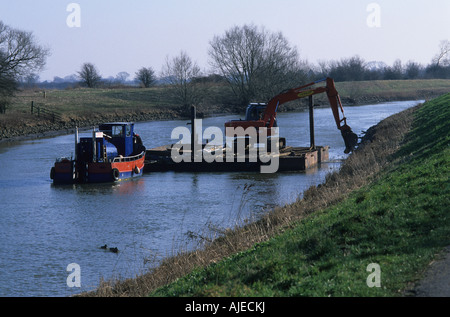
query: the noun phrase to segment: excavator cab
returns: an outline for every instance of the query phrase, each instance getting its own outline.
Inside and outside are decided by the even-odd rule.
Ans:
[[[246,111],[245,121],[255,121],[260,120],[264,117],[264,113],[267,107],[267,103],[250,103],[247,108]],[[273,125],[273,127],[277,127],[276,118]]]

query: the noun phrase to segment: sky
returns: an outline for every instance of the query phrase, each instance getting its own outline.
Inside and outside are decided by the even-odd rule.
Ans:
[[[206,72],[210,70],[208,54],[209,43],[216,35],[221,36],[232,27],[250,24],[261,26],[272,32],[281,32],[300,53],[300,58],[314,64],[320,61],[339,60],[357,55],[366,61],[382,61],[391,66],[397,58],[405,63],[411,60],[426,65],[438,51],[439,43],[446,39],[450,40],[450,0],[318,0],[312,1],[294,0],[59,0],[0,0],[0,20],[11,27],[32,32],[37,42],[52,51],[45,68],[40,74],[40,79],[52,81],[55,76],[62,77],[77,73],[85,62],[93,63],[103,77],[115,76],[120,72],[126,72],[133,76],[140,67],[152,67],[158,75],[167,57],[172,58],[184,51]]]

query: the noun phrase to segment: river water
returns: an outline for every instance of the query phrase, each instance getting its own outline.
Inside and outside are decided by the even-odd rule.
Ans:
[[[132,277],[143,272],[160,259],[196,245],[195,235],[208,235],[262,214],[269,208],[295,201],[306,188],[323,182],[327,173],[339,168],[342,160],[346,158],[343,141],[335,125],[330,108],[315,109],[315,144],[330,146],[330,161],[306,172],[290,172],[271,174],[233,172],[201,173],[163,172],[146,174],[136,180],[115,184],[54,186],[49,177],[50,169],[56,157],[73,155],[74,134],[14,143],[0,143],[0,296],[67,296],[95,288],[101,279]],[[389,116],[415,105],[419,101],[407,101],[345,108],[348,123],[359,136],[372,125]],[[309,121],[307,112],[278,113],[280,132],[290,146],[309,146]],[[147,148],[173,143],[171,132],[175,127],[187,125],[185,120],[136,123],[135,130],[142,138]],[[223,127],[224,122],[237,116],[221,116],[203,119],[203,129],[209,126]],[[69,287],[66,279],[77,271],[81,287]],[[111,253],[99,247],[105,245],[119,248],[119,253]],[[67,267],[71,263],[78,263],[79,271]]]

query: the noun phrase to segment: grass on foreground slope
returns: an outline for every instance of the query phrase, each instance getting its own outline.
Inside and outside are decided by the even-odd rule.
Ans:
[[[150,294],[153,296],[398,296],[419,277],[429,263],[443,247],[450,245],[449,186],[450,94],[446,94],[425,104],[415,112],[414,128],[407,137],[406,143],[394,156],[395,161],[370,184],[352,193],[348,198],[334,206],[309,215],[292,228],[266,242],[256,244],[250,249],[200,269]],[[381,271],[381,287],[368,288],[366,281],[370,273],[366,267],[372,263],[379,263]]]

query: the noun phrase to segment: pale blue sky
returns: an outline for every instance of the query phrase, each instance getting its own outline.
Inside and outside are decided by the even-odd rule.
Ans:
[[[52,80],[54,76],[62,77],[76,73],[84,62],[93,62],[104,77],[113,76],[124,70],[132,75],[142,66],[151,66],[159,73],[167,55],[174,56],[183,50],[204,69],[208,69],[208,55],[209,41],[216,35],[221,35],[234,25],[253,24],[266,27],[269,31],[281,31],[291,44],[297,47],[302,58],[314,63],[320,60],[333,60],[358,55],[367,61],[377,60],[392,64],[397,58],[406,63],[409,59],[426,65],[437,52],[440,40],[450,39],[450,0],[320,0],[314,1],[292,0],[163,0],[154,1],[134,0],[123,1],[113,0],[0,0],[0,20],[13,27],[33,31],[38,42],[51,48],[52,54],[48,60],[46,68],[40,75],[42,80]],[[81,9],[81,28],[69,28],[65,22],[69,14],[66,10],[68,4],[73,2],[79,4]],[[371,13],[366,10],[371,2],[380,6],[380,27],[369,27],[366,20]]]

